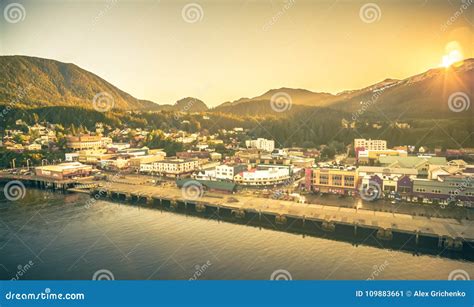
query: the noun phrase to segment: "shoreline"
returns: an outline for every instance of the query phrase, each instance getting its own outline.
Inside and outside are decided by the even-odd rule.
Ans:
[[[208,214],[215,215],[220,219],[240,223],[256,223],[256,226],[264,226],[265,222],[272,228],[282,231],[290,231],[296,229],[303,234],[322,236],[340,237],[352,243],[365,234],[373,237],[378,244],[390,248],[401,242],[406,242],[402,245],[412,245],[408,250],[415,250],[427,247],[435,251],[447,251],[460,254],[469,254],[472,250],[472,242],[474,242],[473,221],[428,217],[361,209],[298,203],[289,201],[252,197],[235,194],[221,194],[205,193],[196,199],[186,199],[179,188],[153,186],[142,184],[131,184],[97,180],[88,180],[61,182],[46,182],[37,178],[21,178],[17,178],[29,186],[37,187],[43,189],[49,186],[56,190],[89,194],[92,202],[96,199],[107,199],[139,204],[144,204],[151,207],[159,207],[176,212],[184,210],[186,214],[192,212],[198,215]]]

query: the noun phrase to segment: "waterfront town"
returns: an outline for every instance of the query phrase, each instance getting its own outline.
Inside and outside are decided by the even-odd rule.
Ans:
[[[251,193],[259,197],[294,201],[298,203],[311,203],[312,196],[328,194],[374,202],[383,199],[393,204],[400,203],[439,206],[473,207],[474,191],[472,181],[474,174],[474,165],[470,164],[474,150],[470,149],[461,150],[433,148],[400,144],[389,147],[386,140],[354,139],[353,143],[336,150],[323,145],[318,148],[279,148],[274,140],[262,138],[249,138],[246,129],[237,127],[232,130],[221,130],[213,135],[176,131],[160,132],[160,137],[172,144],[179,144],[180,151],[145,146],[154,132],[136,128],[113,129],[97,122],[95,131],[83,131],[68,135],[58,132],[58,125],[47,123],[37,123],[31,126],[19,119],[16,123],[18,129],[6,130],[1,144],[3,152],[35,154],[44,151],[59,152],[60,157],[54,160],[37,158],[37,166],[31,158],[20,160],[13,157],[3,172],[12,175],[28,175],[54,180],[89,178],[105,179],[113,174],[127,175],[131,174],[152,178],[156,184],[166,182],[181,188],[188,182],[195,182],[205,191],[221,193]]]

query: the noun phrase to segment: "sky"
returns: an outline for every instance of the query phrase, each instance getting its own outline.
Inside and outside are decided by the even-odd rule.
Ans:
[[[49,0],[0,0],[0,54],[37,56],[74,64],[94,73],[137,98],[150,100],[160,104],[172,104],[184,97],[197,97],[210,106],[245,97],[257,96],[271,89],[286,87],[334,93],[346,90],[361,88],[388,78],[402,79],[439,66],[455,46],[457,57],[474,58],[474,0],[400,0],[378,1],[258,0],[254,1],[230,0],[196,1],[134,0]],[[15,16],[13,8],[20,8]]]

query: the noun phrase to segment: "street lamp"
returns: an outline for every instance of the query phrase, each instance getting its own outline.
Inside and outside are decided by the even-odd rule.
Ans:
[[[45,160],[47,165],[48,164],[48,160],[47,159],[42,159],[41,161],[43,167],[44,165]]]
[[[28,171],[30,167],[30,165],[29,167],[31,160],[30,159],[26,159],[27,167]]]
[[[13,158],[12,161],[12,168],[15,169],[16,168],[15,165],[16,158]]]

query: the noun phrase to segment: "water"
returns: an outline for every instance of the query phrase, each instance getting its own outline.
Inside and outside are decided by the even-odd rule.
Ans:
[[[84,207],[89,195],[79,194],[64,194],[28,189],[25,198],[14,202],[3,200],[0,204],[0,279],[91,279],[98,270],[109,270],[116,279],[209,279],[268,279],[277,270],[286,270],[295,279],[366,279],[371,277],[377,279],[447,279],[451,271],[462,270],[474,277],[474,261],[442,257],[430,254],[416,254],[412,252],[362,245],[357,245],[347,242],[219,221],[212,219],[105,201],[99,201],[89,208]]]

